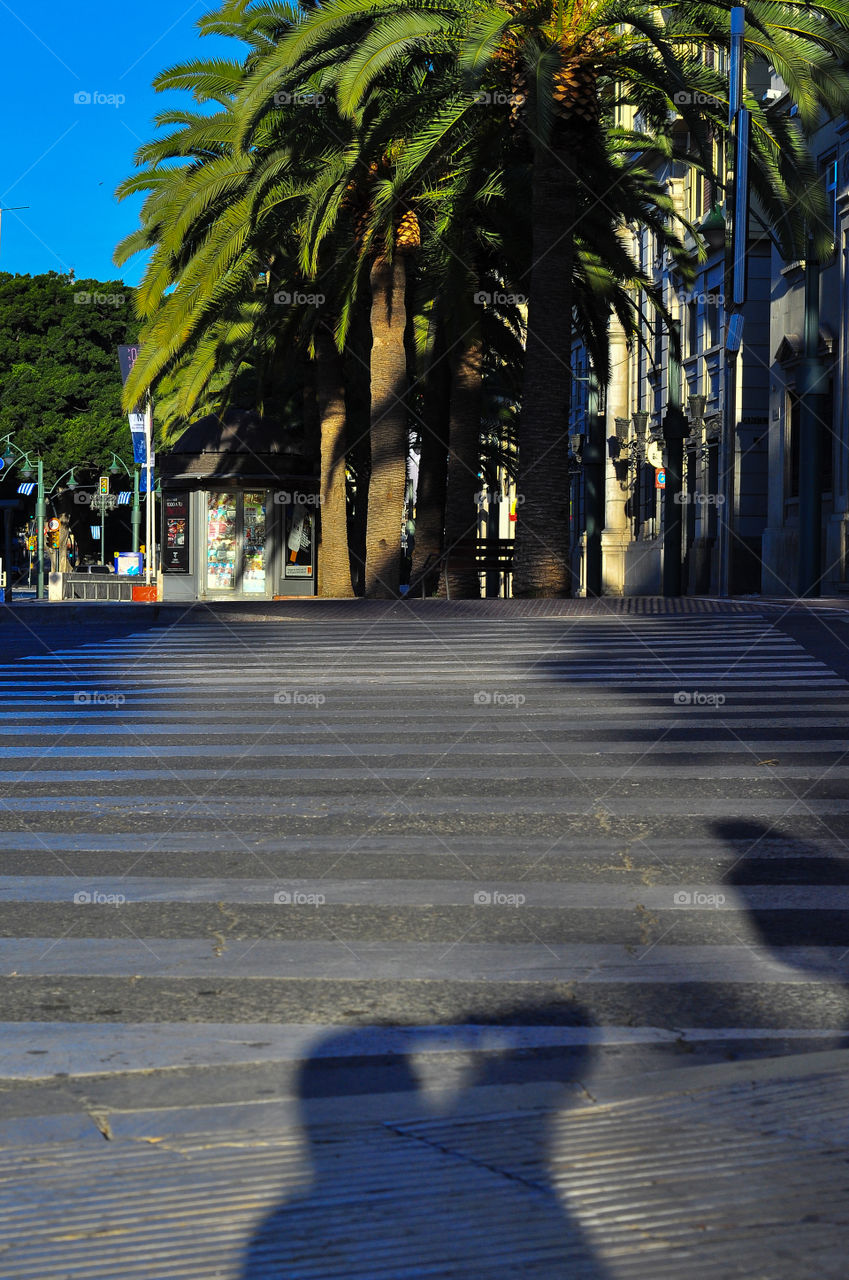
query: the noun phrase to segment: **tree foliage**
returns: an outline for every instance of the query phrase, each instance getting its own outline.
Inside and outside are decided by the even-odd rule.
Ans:
[[[131,465],[132,451],[128,422],[121,405],[121,384],[117,345],[135,340],[139,328],[133,305],[133,291],[118,281],[72,280],[67,276],[52,272],[38,276],[0,274],[0,438],[11,433],[15,446],[43,461],[48,484],[70,467],[109,465],[111,450]]]

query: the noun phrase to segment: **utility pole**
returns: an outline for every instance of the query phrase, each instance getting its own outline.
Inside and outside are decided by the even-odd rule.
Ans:
[[[43,465],[43,460],[39,457],[37,461],[37,500],[36,504],[37,546],[37,599],[42,600],[44,596],[45,522],[45,499]]]
[[[152,578],[154,551],[154,513],[152,488],[153,464],[153,417],[152,400],[149,394],[146,399],[145,410],[146,468],[147,491],[146,496],[146,553],[145,557],[146,573],[146,582],[149,587],[152,582]]]
[[[667,410],[663,423],[663,433],[666,453],[665,464],[666,477],[663,502],[663,593],[665,597],[679,597],[682,593],[682,534],[681,501],[683,474],[683,443],[691,428],[682,410],[680,354],[676,344],[681,341],[677,322],[670,331],[667,365]]]
[[[141,520],[140,505],[139,478],[139,470],[138,466],[134,466],[133,475],[133,503],[131,517],[132,541],[132,551],[138,553],[140,542],[140,524]]]
[[[731,240],[726,252],[725,287],[723,303],[726,330],[724,348],[723,377],[723,425],[720,455],[720,487],[723,499],[718,534],[719,595],[731,594],[731,540],[735,495],[734,472],[736,445],[737,362],[742,340],[743,322],[742,307],[746,300],[748,279],[749,161],[750,113],[743,105],[745,6],[739,5],[731,9],[730,24],[729,110],[728,121],[734,148],[734,164],[732,189],[725,213],[731,217]]]
[[[587,597],[600,597],[602,593],[602,532],[604,507],[605,439],[604,432],[605,424],[600,402],[600,389],[596,377],[592,374],[589,386],[587,409],[587,430],[582,456],[585,492],[585,584]]]
[[[804,291],[804,357],[801,363],[799,382],[799,566],[798,593],[800,597],[820,596],[822,504],[821,483],[822,420],[824,367],[818,356],[820,299],[819,294],[819,266],[814,257],[812,240],[809,235],[807,242]]]

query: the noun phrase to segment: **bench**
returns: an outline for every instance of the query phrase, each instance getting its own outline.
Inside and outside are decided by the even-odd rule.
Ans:
[[[448,574],[453,571],[475,571],[479,573],[498,572],[509,577],[513,570],[514,540],[510,538],[473,537],[461,539],[437,556],[429,555],[414,586],[421,584],[421,596],[425,598],[425,584],[428,577],[436,571],[444,576],[446,598],[450,599]]]

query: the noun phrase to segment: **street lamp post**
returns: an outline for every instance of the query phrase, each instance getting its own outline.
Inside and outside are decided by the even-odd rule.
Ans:
[[[819,358],[819,265],[814,256],[812,240],[809,236],[805,264],[804,309],[804,354],[799,382],[799,558],[798,595],[803,598],[820,596],[822,536],[821,458],[822,454],[821,427],[823,388],[825,369]]]
[[[675,324],[675,333],[670,333],[669,354],[667,364],[668,393],[667,410],[663,422],[663,432],[666,451],[664,496],[663,501],[663,595],[669,597],[679,597],[682,593],[682,535],[681,502],[683,471],[683,442],[689,431],[689,425],[682,410],[680,357],[677,343],[681,341]]]
[[[153,409],[151,397],[147,396],[145,409],[146,469],[146,551],[145,557],[146,577],[146,583],[149,587],[152,582],[153,559],[154,553],[153,545],[154,537],[154,515],[152,485],[153,470],[152,466],[153,436]]]
[[[590,382],[587,409],[587,426],[581,458],[584,474],[585,502],[585,589],[587,598],[596,598],[602,595],[603,576],[602,567],[602,531],[604,507],[604,442],[604,415],[601,411],[601,390],[594,374]]]
[[[43,459],[37,458],[37,496],[36,511],[37,541],[37,599],[44,599],[44,544],[45,522],[45,500],[43,466]]]
[[[133,478],[133,502],[131,518],[132,536],[132,552],[138,552],[140,543],[140,525],[141,521],[140,500],[139,467],[135,465],[132,473],[120,457],[113,452],[111,455],[113,460],[110,469],[113,473],[118,471],[118,463],[123,468],[127,475]]]

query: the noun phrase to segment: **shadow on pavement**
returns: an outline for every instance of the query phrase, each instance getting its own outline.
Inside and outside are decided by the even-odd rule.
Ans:
[[[838,858],[815,844],[793,837],[794,856],[769,857],[771,843],[782,836],[780,831],[757,822],[735,820],[716,823],[716,833],[732,848],[745,844],[745,850],[725,874],[725,882],[736,889],[760,940],[776,959],[816,976],[829,978],[845,987],[832,949],[849,950],[849,911],[838,903],[833,907],[812,909],[801,896],[793,903],[793,889],[849,886],[849,857]],[[759,889],[780,887],[785,901],[780,909],[767,904]],[[848,1041],[841,1041],[838,1047],[847,1047]]]
[[[537,1106],[500,1115],[506,1103],[492,1096],[484,1103],[489,1121],[480,1123],[480,1087],[510,1083],[527,1051],[518,1047],[519,1028],[507,1017],[496,1025],[445,1027],[445,1034],[456,1033],[456,1052],[480,1048],[483,1036],[499,1035],[506,1046],[501,1052],[480,1054],[456,1089],[444,1095],[426,1093],[409,1055],[366,1065],[369,1029],[346,1029],[326,1039],[302,1070],[299,1083],[300,1116],[312,1174],[309,1190],[280,1204],[256,1229],[248,1248],[242,1280],[306,1276],[372,1280],[374,1276],[483,1277],[493,1280],[520,1275],[575,1280],[610,1280],[607,1268],[596,1258],[579,1224],[569,1215],[550,1178],[547,1147],[555,1114],[567,1107],[588,1064],[590,1050],[583,1046],[563,1065],[562,1086]],[[329,1115],[326,1104],[335,1097],[338,1109]],[[550,1011],[540,1009],[538,1021],[545,1022]]]

